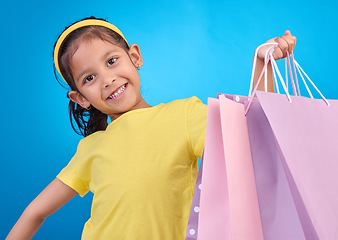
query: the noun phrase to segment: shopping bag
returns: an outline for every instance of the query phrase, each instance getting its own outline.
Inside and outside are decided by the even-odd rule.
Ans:
[[[337,140],[338,132],[336,123],[338,108],[336,99],[328,101],[320,94],[325,100],[317,100],[301,97],[290,97],[285,82],[281,82],[287,95],[258,92],[256,99],[245,97],[229,95],[226,96],[239,104],[243,104],[246,108],[246,117],[250,141],[261,220],[265,239],[338,239],[338,212],[337,207],[338,159]],[[226,146],[223,141],[223,135],[221,112],[217,113],[214,118],[210,118],[212,110],[208,111],[208,119],[214,126],[207,126],[206,144],[213,154],[207,168],[208,175],[202,183],[202,190],[200,208],[200,224],[198,228],[201,239],[233,239],[235,230],[233,228],[233,219],[232,214],[237,212],[232,209],[231,198],[231,182],[229,185],[229,165],[224,157]],[[219,110],[220,100],[213,99],[208,101],[209,109],[214,104],[214,111]],[[295,95],[300,95],[299,87],[292,82],[293,91]],[[238,239],[255,239],[251,237],[237,235]],[[222,169],[226,168],[226,176]],[[280,75],[277,67],[276,72]],[[300,67],[296,65],[299,72]],[[212,138],[211,142],[207,137]]]
[[[292,195],[291,191],[283,165],[278,145],[275,141],[275,137],[258,99],[254,99],[246,116],[254,169],[257,192],[259,203],[262,226],[265,240],[286,240],[284,239],[306,240],[304,232],[312,236],[317,236],[311,224],[304,230],[297,211],[295,200]],[[248,96],[231,95],[225,94],[227,98],[242,104],[246,107],[248,106]],[[309,217],[305,210],[302,217],[303,220],[307,219],[309,222]],[[299,199],[298,207],[302,205],[301,199]]]
[[[263,239],[263,235],[253,170],[249,140],[244,111],[244,106],[225,98],[224,96],[220,96],[219,99],[208,98],[208,109],[203,171],[199,213],[198,240],[222,239],[241,240],[249,239],[258,240]]]
[[[206,136],[203,163],[202,180],[200,197],[198,235],[199,240],[208,238],[211,239],[231,239],[231,224],[228,194],[228,189],[224,155],[223,140],[222,140],[219,102],[217,99],[209,98],[208,102]]]
[[[203,170],[204,154],[203,154],[199,168],[198,176],[197,177],[195,186],[194,193],[191,206],[189,218],[187,227],[186,236],[185,240],[196,240],[198,235],[197,230],[198,232],[198,225],[200,205],[200,200],[201,184],[202,174]]]
[[[295,79],[297,84],[293,84],[293,90],[295,97],[290,95],[271,53],[270,54],[273,69],[275,69],[285,91],[285,95],[272,93],[257,92],[258,99],[273,131],[279,150],[282,162],[297,210],[304,232],[306,239],[338,239],[338,150],[337,146],[338,128],[336,121],[338,117],[338,104],[337,100],[327,100],[296,61],[291,53]],[[299,85],[296,90],[295,85],[298,85],[296,69],[297,69],[311,98],[300,97]],[[322,99],[314,99],[312,94],[303,76],[304,74],[308,80],[318,92]],[[289,60],[289,66],[291,71],[291,65]]]
[[[285,95],[272,93],[260,92],[256,93],[262,109],[268,120],[274,135],[274,139],[278,147],[280,157],[303,230],[306,239],[338,239],[338,150],[337,146],[338,128],[336,121],[338,114],[338,104],[337,100],[327,100],[296,61],[291,54],[296,84],[292,83],[293,91],[295,96],[290,96],[288,89],[282,78],[271,52],[269,52],[274,73],[276,71],[284,89]],[[298,84],[296,68],[297,69],[311,98],[301,97]],[[323,99],[314,99],[312,94],[304,79],[303,73],[318,92]],[[291,74],[291,65],[288,56],[289,68]],[[248,107],[253,103],[249,102]]]
[[[227,144],[223,144],[222,133],[227,133],[222,130],[220,106],[219,100],[215,99],[209,99],[208,104],[208,114],[206,143],[207,155],[206,153],[207,165],[206,170],[200,170],[198,179],[204,173],[203,190],[203,197],[201,197],[202,209],[193,206],[199,206],[199,198],[195,196],[200,194],[199,189],[195,188],[195,193],[187,230],[187,235],[186,240],[191,239],[197,239],[197,234],[196,229],[198,228],[201,233],[201,238],[208,239],[235,239],[239,238],[248,239],[262,238],[262,234],[257,203],[255,189],[252,167],[252,163],[249,156],[244,157],[247,163],[241,166],[244,170],[246,168],[250,170],[248,174],[239,167],[236,173],[236,164],[246,162],[244,161],[235,162],[235,166],[227,157],[227,168],[225,165],[224,150],[223,148],[227,146],[230,151],[226,156],[231,156],[231,151],[232,147],[229,141],[223,141]],[[235,179],[239,176],[246,176],[249,183],[244,188],[238,187],[234,187],[234,180],[228,182],[228,178]],[[244,137],[237,139],[237,146],[246,146],[246,151],[240,150],[236,152],[244,152],[249,153],[247,132],[244,130]],[[237,128],[241,130],[246,129],[243,113],[235,115],[231,112],[226,113],[223,109],[224,118],[226,122],[228,116],[237,116],[244,127]],[[197,214],[192,211],[197,208],[203,213],[200,216],[200,226],[197,228],[198,222],[196,219]],[[249,219],[243,213],[241,217],[239,212],[232,209],[241,209],[248,212]],[[227,132],[233,128],[232,124],[238,125],[240,121],[234,121],[234,123],[228,125]],[[243,112],[243,107],[235,104],[238,108],[237,113]],[[237,232],[251,232],[246,235],[237,234]],[[256,231],[258,232],[251,231],[250,224]],[[240,228],[244,225],[248,225],[244,230]],[[239,178],[238,183],[246,182]],[[226,109],[226,104],[222,104],[223,108]],[[249,205],[245,200],[251,201]],[[231,135],[225,134],[225,138]],[[238,195],[237,191],[242,193]],[[235,225],[235,229],[231,228]],[[240,206],[241,204],[247,207]]]
[[[338,116],[338,100],[329,100],[330,107],[322,99],[313,99],[302,97],[291,97],[291,104],[284,95],[261,92],[257,92],[258,99],[270,124],[278,144],[285,168],[288,173],[288,179],[289,183],[293,188],[292,192],[295,199],[301,199],[305,206],[300,206],[299,212],[307,212],[318,235],[319,239],[331,240],[338,239],[338,126],[337,122]],[[303,225],[309,224],[304,220]],[[310,236],[305,239],[312,239]]]

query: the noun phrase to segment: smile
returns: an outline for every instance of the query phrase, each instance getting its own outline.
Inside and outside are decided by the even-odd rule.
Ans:
[[[108,99],[114,99],[118,97],[119,95],[125,91],[126,87],[127,84],[125,84],[122,86],[115,92],[110,96],[109,95]]]

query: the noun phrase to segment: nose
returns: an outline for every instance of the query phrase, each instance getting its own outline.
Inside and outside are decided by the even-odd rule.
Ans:
[[[109,85],[113,83],[114,81],[115,83],[115,79],[111,79],[113,80],[110,80],[110,82],[106,82],[105,84],[105,88],[109,87]]]
[[[103,85],[104,83],[104,88],[110,87],[109,86],[113,83],[114,83],[116,79],[114,78],[116,77],[108,76],[105,78]]]

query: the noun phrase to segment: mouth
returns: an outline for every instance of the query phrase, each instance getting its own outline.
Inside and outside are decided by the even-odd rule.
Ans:
[[[107,99],[115,99],[121,95],[125,90],[127,86],[127,83],[123,85],[111,94]]]

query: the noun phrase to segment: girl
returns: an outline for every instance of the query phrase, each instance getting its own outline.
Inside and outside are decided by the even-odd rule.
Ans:
[[[42,224],[45,218],[51,215],[76,195],[84,196],[89,190],[94,193],[90,220],[85,224],[81,239],[143,239],[166,239],[175,240],[184,239],[197,171],[197,159],[202,157],[206,119],[206,106],[195,97],[154,106],[150,106],[143,98],[140,92],[140,81],[138,71],[143,62],[139,46],[135,44],[129,45],[121,32],[113,25],[103,20],[92,17],[75,23],[66,29],[57,40],[54,50],[54,66],[71,89],[68,94],[70,100],[69,109],[73,128],[86,137],[80,141],[76,153],[69,163],[59,174],[26,209],[6,239],[31,239]],[[280,45],[274,49],[276,59],[284,57],[287,50],[292,51],[297,40],[287,30],[282,37],[271,39],[270,42],[275,41]],[[261,71],[264,59],[264,48],[259,53],[257,72]],[[109,116],[111,123],[106,124]]]

